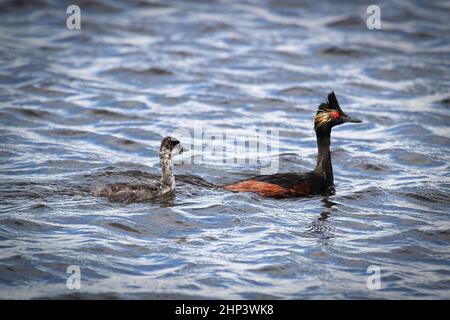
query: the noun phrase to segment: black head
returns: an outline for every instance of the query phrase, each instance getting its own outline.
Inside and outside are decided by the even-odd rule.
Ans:
[[[316,130],[325,128],[330,129],[334,126],[349,122],[352,123],[358,123],[362,122],[361,120],[349,117],[348,115],[344,113],[340,107],[334,92],[328,94],[327,101],[319,105],[315,118],[314,129]]]
[[[183,147],[178,139],[168,136],[170,137],[166,137],[161,141],[160,152],[161,153],[168,153],[179,154],[183,152],[184,151]]]

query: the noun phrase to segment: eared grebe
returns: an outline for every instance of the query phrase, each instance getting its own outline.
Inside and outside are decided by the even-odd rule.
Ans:
[[[162,176],[160,180],[158,181],[134,184],[130,183],[111,184],[100,188],[94,191],[94,196],[100,196],[107,197],[110,201],[127,203],[134,202],[141,202],[163,195],[175,192],[175,181],[173,173],[173,168],[172,155],[183,153],[183,148],[181,144],[177,139],[170,137],[165,137],[161,142],[159,153]]]
[[[334,126],[349,122],[356,123],[363,122],[360,120],[351,118],[343,112],[333,91],[328,96],[327,102],[320,104],[317,111],[314,121],[314,128],[316,133],[318,148],[318,152],[317,165],[313,171],[305,173],[286,173],[270,175],[257,176],[245,181],[223,187],[226,189],[237,192],[255,192],[264,197],[281,198],[305,196],[333,191],[333,174],[330,150],[330,138],[331,130]]]

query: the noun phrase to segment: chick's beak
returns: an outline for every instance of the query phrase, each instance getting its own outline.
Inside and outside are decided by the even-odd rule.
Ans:
[[[182,145],[180,143],[179,152],[180,154],[185,152],[190,151]]]
[[[182,153],[187,150],[180,144],[177,144],[172,150],[172,154],[173,154],[177,155]]]

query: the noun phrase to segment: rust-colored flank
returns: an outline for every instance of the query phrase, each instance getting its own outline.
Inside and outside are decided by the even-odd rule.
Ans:
[[[296,186],[288,188],[275,184],[271,183],[263,182],[255,180],[249,180],[241,182],[231,185],[225,186],[224,188],[231,191],[240,192],[253,192],[257,193],[261,196],[266,197],[281,198],[297,196],[304,196],[309,194],[309,187],[305,184],[300,184]]]

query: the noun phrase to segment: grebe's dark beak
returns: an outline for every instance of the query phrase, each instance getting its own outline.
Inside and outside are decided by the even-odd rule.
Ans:
[[[352,118],[348,116],[344,116],[343,118],[343,122],[345,123],[349,122],[347,123],[360,123],[363,121],[355,118]]]

